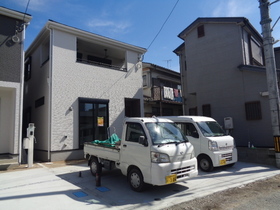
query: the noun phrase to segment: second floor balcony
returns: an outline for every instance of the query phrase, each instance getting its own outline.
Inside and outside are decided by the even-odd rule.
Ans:
[[[161,102],[178,104],[182,104],[182,93],[180,89],[176,89],[168,87],[164,87],[165,86],[161,87],[152,87],[151,90],[151,97],[145,97],[145,100],[150,101],[156,101]]]

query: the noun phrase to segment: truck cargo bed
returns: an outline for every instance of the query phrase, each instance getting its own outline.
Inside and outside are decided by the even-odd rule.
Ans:
[[[120,149],[116,147],[106,147],[105,145],[92,143],[91,142],[88,142],[84,143],[84,153],[85,157],[88,155],[94,156],[105,159],[113,161],[119,161],[120,153]]]

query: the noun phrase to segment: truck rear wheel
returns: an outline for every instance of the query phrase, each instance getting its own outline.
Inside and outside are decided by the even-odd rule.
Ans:
[[[213,165],[212,161],[208,156],[204,155],[200,156],[198,158],[198,165],[202,171],[209,172],[213,170]]]
[[[140,170],[136,168],[132,169],[129,173],[129,182],[131,189],[137,192],[140,192],[144,190],[145,186],[144,179],[143,181],[143,176]]]
[[[102,172],[102,167],[97,158],[96,157],[92,157],[90,161],[90,169],[93,176],[96,176],[97,171],[100,175]]]

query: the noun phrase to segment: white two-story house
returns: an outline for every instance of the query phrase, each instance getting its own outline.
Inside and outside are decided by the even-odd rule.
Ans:
[[[121,136],[123,119],[126,117],[143,116],[142,65],[142,56],[146,51],[146,49],[121,42],[52,21],[48,21],[34,41],[27,50],[25,63],[26,69],[25,75],[24,126],[27,127],[30,122],[35,123],[35,159],[50,161],[83,158],[83,142],[106,139],[113,133]]]

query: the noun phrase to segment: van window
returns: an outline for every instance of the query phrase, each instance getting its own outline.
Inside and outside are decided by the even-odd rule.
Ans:
[[[196,138],[200,137],[199,136],[197,130],[193,124],[191,123],[177,123],[178,125],[186,136],[190,136]]]
[[[225,131],[222,128],[217,122],[213,121],[204,121],[206,122],[200,121],[202,122],[197,122],[197,124],[204,136],[207,137],[222,136],[226,135]]]

